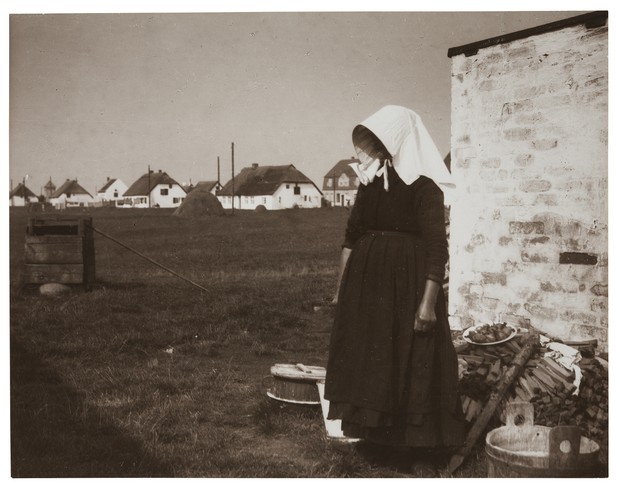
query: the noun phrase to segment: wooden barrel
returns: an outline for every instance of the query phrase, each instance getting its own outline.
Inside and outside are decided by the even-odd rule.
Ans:
[[[513,478],[523,477],[570,478],[595,476],[598,465],[599,445],[595,442],[582,436],[580,428],[572,426],[560,426],[552,428],[532,424],[534,413],[532,403],[511,403],[507,405],[506,418],[507,425],[490,431],[486,438],[486,452],[488,464],[488,477]]]
[[[298,404],[320,404],[320,399],[318,390],[316,385],[317,381],[325,379],[325,368],[314,366],[306,366],[302,364],[275,364],[271,369],[271,374],[273,379],[271,388],[267,393],[269,397],[281,401]]]

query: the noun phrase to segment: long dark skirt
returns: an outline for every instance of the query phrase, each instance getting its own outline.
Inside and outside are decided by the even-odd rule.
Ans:
[[[424,249],[417,237],[389,234],[365,234],[357,243],[351,254],[344,273],[331,338],[327,371],[325,396],[330,402],[329,419],[342,419],[344,435],[386,444],[416,447],[453,447],[462,445],[464,435],[464,422],[458,387],[457,357],[452,343],[443,294],[438,295],[436,310],[438,321],[433,331],[427,334],[413,333],[414,317],[425,287]]]

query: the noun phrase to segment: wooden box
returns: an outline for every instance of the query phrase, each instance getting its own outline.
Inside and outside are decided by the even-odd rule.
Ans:
[[[94,244],[92,226],[92,217],[40,217],[29,219],[26,235],[24,254],[24,271],[23,276],[25,284],[41,284],[54,282],[64,284],[82,284],[89,288],[95,280],[95,265]]]

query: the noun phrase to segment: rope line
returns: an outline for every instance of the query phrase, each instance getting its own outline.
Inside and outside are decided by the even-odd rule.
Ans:
[[[171,269],[157,262],[149,257],[134,249],[113,237],[100,230],[96,228],[91,225],[89,225],[91,229],[97,233],[121,246],[164,270],[183,280],[200,289],[208,293],[210,292],[207,289],[195,282],[182,275]]]

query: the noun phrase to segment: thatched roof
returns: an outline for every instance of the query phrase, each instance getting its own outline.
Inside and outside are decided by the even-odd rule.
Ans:
[[[108,178],[105,185],[97,191],[100,193],[104,193],[113,183],[117,181],[117,179],[115,178]]]
[[[216,185],[218,185],[218,181],[199,181],[196,185],[191,188],[190,191],[199,190],[205,190],[209,192],[211,192]]]
[[[57,198],[64,194],[71,195],[75,195],[84,194],[92,197],[93,196],[80,185],[78,184],[77,180],[71,180],[67,179],[54,193],[50,198]]]
[[[160,172],[151,172],[149,178],[149,172],[143,175],[130,186],[123,196],[148,196],[155,187],[160,184],[173,185],[180,185],[165,172],[158,171]]]
[[[240,173],[235,177],[234,184],[234,192],[235,196],[252,196],[271,195],[284,183],[308,183],[316,186],[311,180],[297,169],[292,165],[274,166],[261,166],[255,165],[242,169]],[[222,189],[217,196],[232,196],[232,179]]]
[[[31,190],[22,183],[18,183],[20,184],[11,192],[10,193],[9,198],[16,197],[20,197],[25,199],[35,197],[39,198],[31,191]]]

